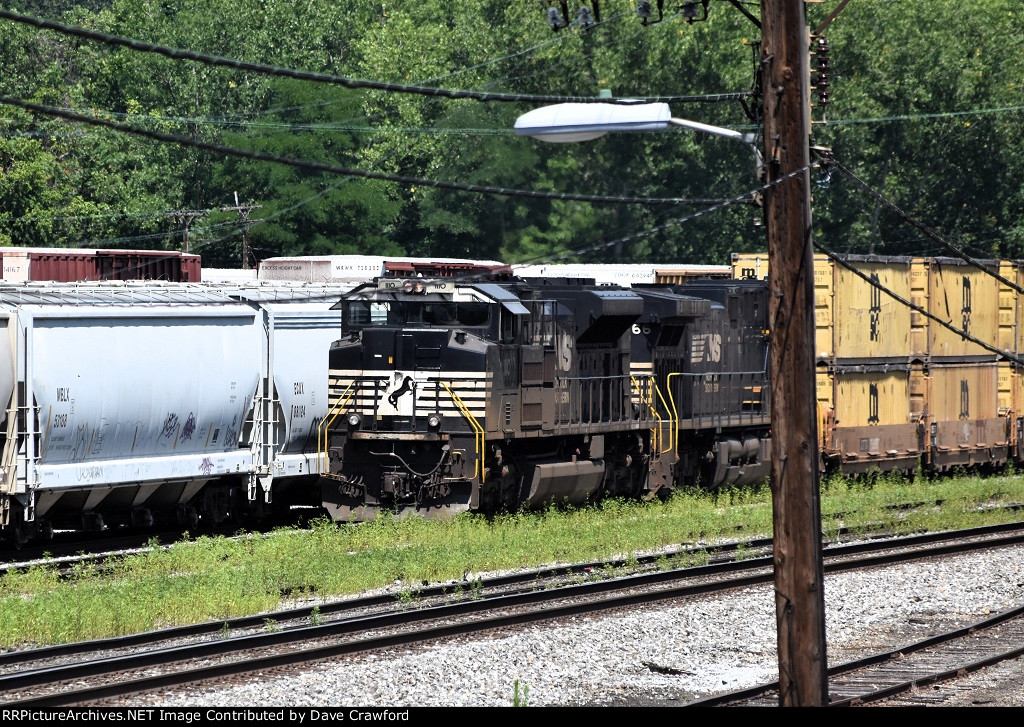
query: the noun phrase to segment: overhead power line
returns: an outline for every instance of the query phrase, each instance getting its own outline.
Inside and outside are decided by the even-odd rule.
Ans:
[[[875,124],[905,121],[938,120],[961,117],[978,116],[994,114],[1017,113],[1024,111],[1024,106],[1005,106],[1001,107],[983,108],[960,111],[949,111],[913,114],[908,114],[879,117],[872,117],[845,119],[831,119],[813,122],[815,127],[824,127],[859,124]]]
[[[1020,294],[1024,294],[1024,288],[1001,275],[987,266],[981,261],[969,255],[963,250],[947,240],[938,233],[911,216],[881,194],[873,189],[866,183],[841,164],[833,159],[828,159],[826,165],[830,168],[834,168],[853,182],[856,186],[923,234],[930,240],[939,244],[964,261]]]
[[[343,86],[347,88],[378,90],[398,93],[455,99],[468,99],[485,102],[547,103],[611,103],[627,105],[656,102],[671,103],[707,103],[744,100],[752,95],[748,92],[685,96],[667,96],[623,99],[612,99],[592,97],[530,95],[456,90],[355,79],[329,74],[311,72],[250,62],[145,42],[0,9],[0,18],[76,37],[88,39],[109,45],[124,47],[141,52],[157,54],[177,60],[188,60],[209,65],[269,75]]]
[[[732,199],[723,201],[681,217],[671,219],[647,229],[611,240],[567,250],[556,255],[546,255],[538,256],[510,265],[513,271],[524,266],[552,264],[567,258],[599,251],[611,247],[633,241],[694,220],[745,200],[759,198],[765,191],[820,165],[816,163],[793,171],[772,181],[750,190]],[[487,275],[486,273],[471,272],[455,276],[451,279],[455,282],[469,282]]]
[[[717,204],[723,200],[706,199],[635,197],[563,193],[455,183],[400,175],[347,168],[334,165],[246,150],[192,139],[187,137],[142,129],[8,97],[0,97],[0,104],[11,105],[45,115],[102,127],[163,142],[186,146],[235,157],[283,164],[298,168],[338,175],[394,182],[401,184],[500,196],[609,204],[634,204],[646,206],[672,206]]]

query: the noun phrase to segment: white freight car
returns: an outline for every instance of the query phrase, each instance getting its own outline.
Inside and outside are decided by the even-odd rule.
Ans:
[[[337,290],[314,287],[253,287],[230,292],[197,286],[52,285],[44,287],[0,288],[0,379],[0,399],[7,404],[1,420],[0,494],[3,533],[19,543],[35,531],[46,535],[54,521],[66,521],[76,527],[102,527],[105,521],[149,523],[157,513],[175,514],[186,523],[218,522],[246,508],[266,508],[293,483],[317,475],[316,429],[327,410],[327,360],[330,344],[338,335]]]

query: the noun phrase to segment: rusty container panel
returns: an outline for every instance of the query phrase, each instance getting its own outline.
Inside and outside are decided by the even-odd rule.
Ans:
[[[834,387],[835,379],[833,375],[829,373],[825,367],[819,366],[816,376],[816,397],[819,409],[834,409],[835,392]]]
[[[823,451],[827,449],[832,438],[832,431],[834,427],[834,398],[833,379],[828,373],[827,368],[819,366],[816,376],[816,397],[818,424],[819,449]]]
[[[935,365],[929,370],[930,386],[928,412],[932,421],[952,421],[996,418],[999,414],[999,365],[994,362],[979,362],[968,364]]]
[[[915,421],[923,420],[927,414],[927,409],[929,386],[930,381],[922,365],[916,364],[911,367],[909,382],[910,406],[910,418]]]
[[[939,258],[929,259],[928,311],[939,319],[948,322],[954,327],[980,340],[991,343],[999,340],[999,296],[998,281],[987,273],[959,260]],[[993,356],[988,350],[941,325],[931,322],[928,354],[933,357]],[[993,267],[995,263],[988,261],[989,266]]]
[[[181,280],[184,282],[202,282],[202,277],[201,271],[202,267],[201,255],[183,254],[181,257]],[[255,270],[252,274],[255,275]]]
[[[927,259],[920,258],[912,260],[910,272],[910,300],[913,305],[923,310],[928,310],[929,285],[930,270]],[[931,322],[924,313],[912,309],[910,317],[910,353],[913,358],[924,360],[928,355],[929,337]]]
[[[1022,325],[1021,312],[1022,297],[1011,287],[997,280],[999,295],[999,308],[998,317],[999,333],[997,346],[1004,351],[1019,353],[1021,349],[1020,344],[1020,338]],[[1001,260],[999,264],[999,272],[1002,277],[1014,283],[1020,287],[1024,287],[1024,271],[1021,267],[1020,261]]]
[[[174,282],[199,282],[200,278],[201,260],[200,256],[171,251],[133,250],[105,250],[96,252],[95,266],[100,280],[156,280]]]
[[[820,419],[822,423],[822,455],[826,461],[838,465],[844,472],[853,473],[873,470],[912,470],[917,466],[922,447],[922,426],[911,414],[910,373],[908,369],[881,371],[836,371],[824,373],[819,369],[817,384]],[[828,398],[833,396],[830,409]]]
[[[174,282],[198,282],[201,276],[201,258],[197,255],[186,255],[176,251],[128,250],[75,250],[52,248],[5,248],[2,253],[2,279],[9,282],[49,281],[70,282],[113,280],[162,280]]]
[[[930,394],[929,409],[931,429],[931,463],[936,470],[944,471],[952,467],[985,464],[1003,464],[1008,456],[1009,438],[1009,419],[999,413],[999,364],[980,361],[979,363],[932,366],[930,372]]]
[[[95,255],[91,253],[64,251],[51,252],[30,252],[26,254],[29,260],[29,280],[36,281],[56,281],[60,282],[93,281],[101,279],[96,263]]]
[[[833,264],[827,257],[815,255],[814,260],[814,280],[815,356],[817,360],[830,359],[834,354],[833,323],[834,310],[833,306],[834,276]]]
[[[854,427],[899,424],[906,424],[910,418],[910,398],[909,373],[906,369],[863,373],[833,373],[835,397],[834,406],[836,425],[840,427]]]
[[[910,309],[846,268],[835,264],[833,297],[835,357],[841,359],[901,359],[905,361],[909,358],[911,321]],[[857,270],[875,282],[905,299],[911,299],[910,260],[905,258],[868,259],[850,260]]]
[[[998,393],[997,397],[998,411],[999,416],[1010,416],[1013,412],[1017,410],[1016,403],[1016,377],[1012,364],[1006,361],[998,362],[998,370],[997,381]]]

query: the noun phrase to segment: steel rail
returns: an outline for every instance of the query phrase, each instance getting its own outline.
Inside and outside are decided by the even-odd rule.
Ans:
[[[74,704],[254,671],[446,637],[698,595],[771,582],[771,557],[766,557],[682,571],[664,571],[540,591],[497,596],[420,609],[355,618],[327,624],[155,650],[119,657],[33,670],[0,677],[0,688],[15,698],[9,704],[20,706],[49,706]],[[40,686],[198,659],[338,636],[351,638],[344,642],[135,679],[46,695],[20,696],[16,692]],[[836,572],[987,548],[1024,543],[1024,534],[1018,530],[1017,534],[980,541],[948,543],[924,550],[918,544],[898,552],[837,561],[833,551],[825,571]],[[359,639],[350,637],[374,629],[406,626],[422,624],[407,631]],[[727,576],[725,579],[650,589],[684,579],[689,580],[712,575]],[[479,618],[482,613],[504,608],[523,609],[510,614]],[[433,626],[429,622],[471,616],[479,617]],[[899,547],[889,542],[875,545],[876,549]],[[559,604],[555,602],[589,597],[593,599]]]
[[[948,645],[1015,620],[1024,619],[1024,606],[1019,606],[1004,611],[987,618],[927,638],[829,668],[827,674],[830,679],[864,670],[940,646]],[[1024,643],[974,661],[951,668],[942,668],[923,676],[891,683],[885,686],[831,701],[828,706],[856,706],[887,699],[912,690],[917,687],[951,680],[992,665],[1024,655]],[[743,705],[757,700],[757,704],[764,704],[778,689],[780,683],[776,681],[688,702],[681,706],[710,706]]]
[[[590,574],[631,566],[653,566],[672,558],[727,554],[739,551],[748,552],[771,548],[770,537],[739,542],[686,548],[629,559],[595,561],[533,570],[511,574],[417,588],[410,591],[352,598],[340,601],[173,627],[101,639],[75,642],[0,653],[0,668],[8,665],[62,658],[86,653],[136,647],[233,630],[261,627],[270,619],[279,622],[311,619],[315,613],[322,617],[333,616],[390,605],[398,605],[403,597],[419,600],[457,596],[468,589],[486,590],[521,585],[528,586],[561,577]],[[1002,533],[1024,532],[1024,522],[984,526],[963,530],[873,540],[850,544],[826,546],[825,553],[830,557],[842,557],[900,547],[910,547],[974,537],[986,537]],[[721,562],[685,568],[692,578],[720,573]]]

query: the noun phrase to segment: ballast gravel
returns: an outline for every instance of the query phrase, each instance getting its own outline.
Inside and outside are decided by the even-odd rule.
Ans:
[[[134,706],[242,707],[265,706],[511,706],[517,700],[532,706],[559,705],[669,705],[777,679],[775,605],[770,585],[734,591],[726,594],[524,627],[484,638],[467,637],[388,652],[310,664],[307,669],[247,676],[229,686],[183,689],[133,698]],[[971,622],[1024,602],[1024,547],[1018,547],[826,576],[825,587],[828,661],[834,665]]]

